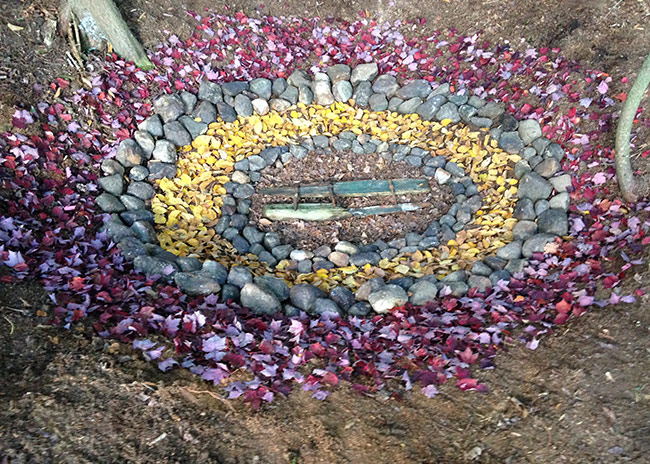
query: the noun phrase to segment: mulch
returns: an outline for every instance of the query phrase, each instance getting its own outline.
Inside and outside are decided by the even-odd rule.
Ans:
[[[441,218],[453,203],[454,198],[448,186],[441,186],[431,178],[429,184],[431,191],[426,194],[365,197],[337,197],[337,205],[349,208],[382,205],[391,205],[395,203],[427,203],[428,205],[417,211],[365,217],[357,217],[331,221],[270,221],[263,217],[263,207],[268,203],[293,203],[293,197],[270,196],[257,193],[252,197],[250,221],[262,230],[277,232],[285,243],[289,243],[298,248],[311,249],[345,240],[357,243],[372,243],[380,239],[388,241],[405,236],[409,232],[422,233],[432,221]],[[313,151],[300,160],[293,158],[281,167],[266,168],[256,186],[258,193],[262,188],[323,183],[356,180],[414,178],[426,177],[420,169],[403,162],[388,161],[378,154],[356,154],[347,150],[324,154]],[[330,198],[309,198],[302,201],[330,203]]]

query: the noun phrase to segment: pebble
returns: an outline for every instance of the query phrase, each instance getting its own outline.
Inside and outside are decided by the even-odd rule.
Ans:
[[[525,145],[520,137],[519,133],[515,131],[511,131],[507,132],[503,132],[499,138],[499,147],[508,152],[508,153],[517,154],[523,149]]]
[[[469,289],[474,288],[481,292],[485,292],[488,288],[492,287],[492,281],[488,277],[479,275],[473,275],[468,278],[467,284]]]
[[[229,96],[234,97],[239,94],[245,90],[248,90],[249,86],[248,81],[234,81],[221,84],[222,90],[224,95],[228,95]]]
[[[524,145],[528,145],[538,138],[542,136],[542,129],[538,121],[531,119],[519,121],[518,131],[522,141],[523,141]]]
[[[216,104],[216,105],[219,116],[226,123],[230,122],[234,122],[237,118],[237,113],[233,107],[224,102],[220,102]]]
[[[171,142],[165,139],[161,139],[156,142],[155,147],[152,154],[154,159],[166,163],[176,163],[177,159],[177,153],[175,145]]]
[[[266,115],[269,111],[270,110],[268,101],[262,98],[252,99],[251,104],[256,114],[257,114],[261,116]]]
[[[327,67],[326,72],[332,82],[335,83],[339,81],[349,80],[351,76],[351,69],[348,65],[342,64],[338,64]]]
[[[142,200],[147,200],[151,199],[154,195],[154,188],[150,183],[146,182],[133,182],[129,184],[127,189],[127,193],[138,198]]]
[[[275,295],[280,301],[285,301],[289,299],[290,295],[290,291],[288,286],[284,280],[280,278],[264,275],[266,276],[258,276],[254,277],[254,283],[260,287],[269,291]]]

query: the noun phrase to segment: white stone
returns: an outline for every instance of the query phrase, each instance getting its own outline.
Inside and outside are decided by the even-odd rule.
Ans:
[[[269,111],[269,106],[268,102],[264,99],[262,98],[252,99],[251,103],[255,112],[259,115],[261,116],[266,115]]]
[[[447,183],[450,179],[452,177],[450,173],[445,170],[441,168],[437,168],[434,174],[434,177],[437,182],[441,185],[443,185]]]

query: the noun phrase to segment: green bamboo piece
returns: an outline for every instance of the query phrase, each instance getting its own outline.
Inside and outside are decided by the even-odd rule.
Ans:
[[[305,185],[301,185],[296,187],[286,186],[261,189],[260,193],[265,195],[286,196],[295,196],[297,187],[299,197],[329,197],[333,195],[342,197],[416,194],[429,192],[430,190],[426,179],[395,179],[391,180],[367,180],[336,182],[331,184]]]
[[[263,210],[264,216],[272,220],[282,221],[287,220],[322,221],[326,221],[343,219],[355,216],[363,217],[404,212],[416,211],[427,204],[400,203],[402,204],[382,206],[373,206],[347,209],[329,204],[317,203],[308,203],[298,204],[295,210],[293,204],[281,203],[283,204],[269,204],[265,205]]]

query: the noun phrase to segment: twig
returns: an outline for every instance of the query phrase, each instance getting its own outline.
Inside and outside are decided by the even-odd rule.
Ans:
[[[10,319],[5,316],[3,316],[6,321],[10,324],[10,335],[13,335],[14,331],[15,328],[13,323]]]
[[[2,307],[2,308],[19,313],[24,315],[28,314],[28,311],[21,309],[5,306]]]

